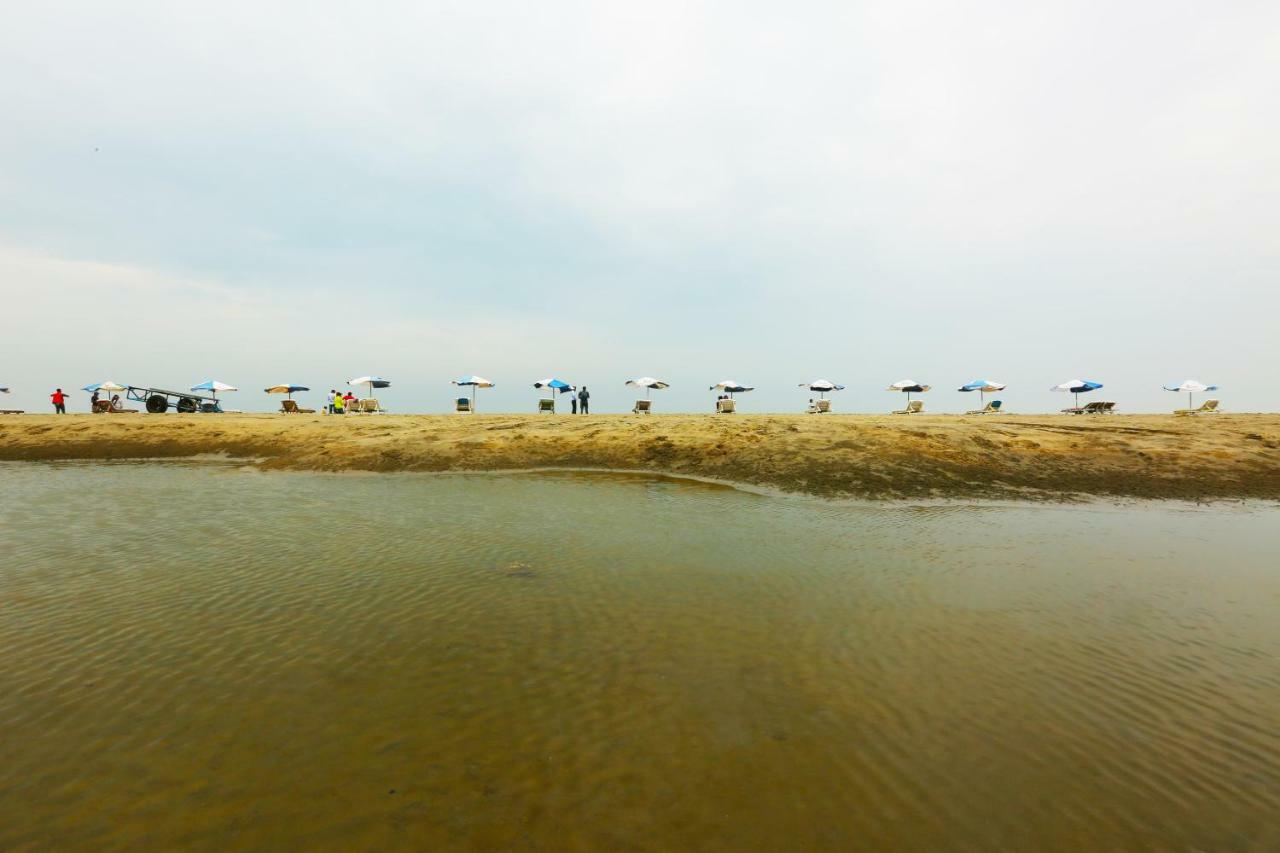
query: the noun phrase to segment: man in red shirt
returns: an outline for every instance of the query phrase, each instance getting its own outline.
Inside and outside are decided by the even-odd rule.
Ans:
[[[66,409],[65,405],[66,397],[61,388],[57,388],[51,397],[55,410],[55,414],[66,414]]]

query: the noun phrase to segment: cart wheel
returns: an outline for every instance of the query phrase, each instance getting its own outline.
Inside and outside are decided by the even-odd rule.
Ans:
[[[176,408],[179,413],[194,413],[199,411],[199,406],[197,401],[188,397],[179,398]]]
[[[146,408],[149,413],[157,414],[166,412],[169,406],[167,399],[162,395],[158,394],[154,394],[146,400]]]

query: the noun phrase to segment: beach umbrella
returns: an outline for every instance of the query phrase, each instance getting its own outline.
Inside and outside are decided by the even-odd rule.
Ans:
[[[451,384],[461,387],[468,386],[472,387],[472,410],[475,411],[476,393],[476,389],[481,388],[492,388],[496,384],[489,380],[478,376],[470,375],[451,380]]]
[[[909,402],[912,393],[923,393],[930,390],[931,386],[926,384],[922,384],[910,379],[904,379],[890,385],[887,390],[906,393]]]
[[[557,393],[565,393],[572,390],[573,386],[569,383],[557,378],[547,378],[533,383],[533,387],[537,389],[548,389],[553,397]]]
[[[1090,380],[1072,379],[1054,386],[1049,390],[1057,392],[1072,393],[1074,398],[1074,407],[1079,409],[1078,400],[1079,393],[1087,393],[1102,388],[1104,384]]]
[[[348,380],[348,385],[355,386],[363,385],[366,386],[366,397],[372,397],[372,391],[375,389],[387,388],[391,386],[391,382],[379,376],[363,376]]]
[[[798,387],[804,387],[811,391],[819,393],[820,397],[825,397],[825,393],[844,390],[845,386],[837,384],[825,379],[818,379],[805,383],[800,383]]]
[[[6,394],[10,393],[10,391],[9,387],[0,387],[0,393],[6,393]]]
[[[1006,384],[987,379],[977,379],[957,389],[962,392],[969,392],[978,391],[980,394],[980,399],[985,406],[985,393],[991,393],[1000,391],[1006,389]]]
[[[736,393],[748,392],[754,390],[754,387],[745,386],[733,380],[726,379],[710,387],[709,390],[720,390],[725,392],[731,397]]]
[[[640,377],[627,380],[624,384],[628,386],[637,387],[642,387],[646,389],[646,398],[649,398],[651,390],[655,389],[660,390],[669,388],[669,383],[650,377]]]
[[[216,380],[211,379],[190,388],[191,391],[206,391],[210,392],[216,401],[218,392],[238,391],[238,388]]]
[[[264,392],[270,394],[286,394],[289,399],[292,399],[292,393],[308,391],[310,387],[286,383],[274,385],[264,389]]]
[[[112,394],[125,391],[126,387],[112,381],[109,380],[84,386],[83,390],[91,393],[95,391],[104,392]]]
[[[1163,386],[1164,390],[1173,392],[1188,393],[1188,408],[1193,408],[1192,395],[1196,393],[1208,392],[1217,390],[1219,386],[1213,385],[1207,385],[1195,380],[1189,379],[1177,386],[1169,385]]]

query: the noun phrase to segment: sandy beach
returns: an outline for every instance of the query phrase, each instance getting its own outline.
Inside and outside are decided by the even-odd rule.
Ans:
[[[1089,417],[1041,416],[960,417],[956,416],[803,415],[521,416],[291,416],[265,415],[16,416],[0,419],[0,460],[109,460],[186,457],[216,453],[249,459],[265,470],[421,472],[575,468],[636,471],[703,477],[817,496],[868,498],[1013,498],[1054,499],[1093,496],[1197,500],[1244,498],[1280,499],[1280,415],[1222,415],[1178,418],[1166,415]]]

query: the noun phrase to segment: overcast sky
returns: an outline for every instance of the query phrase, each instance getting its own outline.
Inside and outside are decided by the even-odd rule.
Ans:
[[[552,374],[590,387],[600,411],[630,408],[625,378],[648,373],[673,383],[657,404],[665,410],[710,410],[712,383],[726,377],[759,387],[742,409],[794,412],[809,399],[796,383],[821,376],[847,385],[837,409],[880,412],[902,402],[882,389],[903,377],[933,384],[926,407],[954,411],[975,402],[953,390],[976,376],[1006,381],[1009,409],[1041,412],[1067,403],[1047,388],[1068,378],[1098,379],[1123,410],[1168,410],[1180,401],[1159,385],[1191,378],[1218,384],[1227,410],[1280,409],[1280,108],[1280,3],[1268,2],[973,2],[693,3],[171,3],[11,3],[0,31],[0,383],[14,390],[0,405],[46,410],[49,391],[105,380],[183,388],[212,377],[241,387],[231,400],[245,410],[277,406],[260,389],[284,380],[323,390],[366,372],[394,380],[381,399],[397,411],[439,411],[451,402],[450,377],[476,372],[500,383],[481,402],[489,411],[533,409],[532,381]]]

